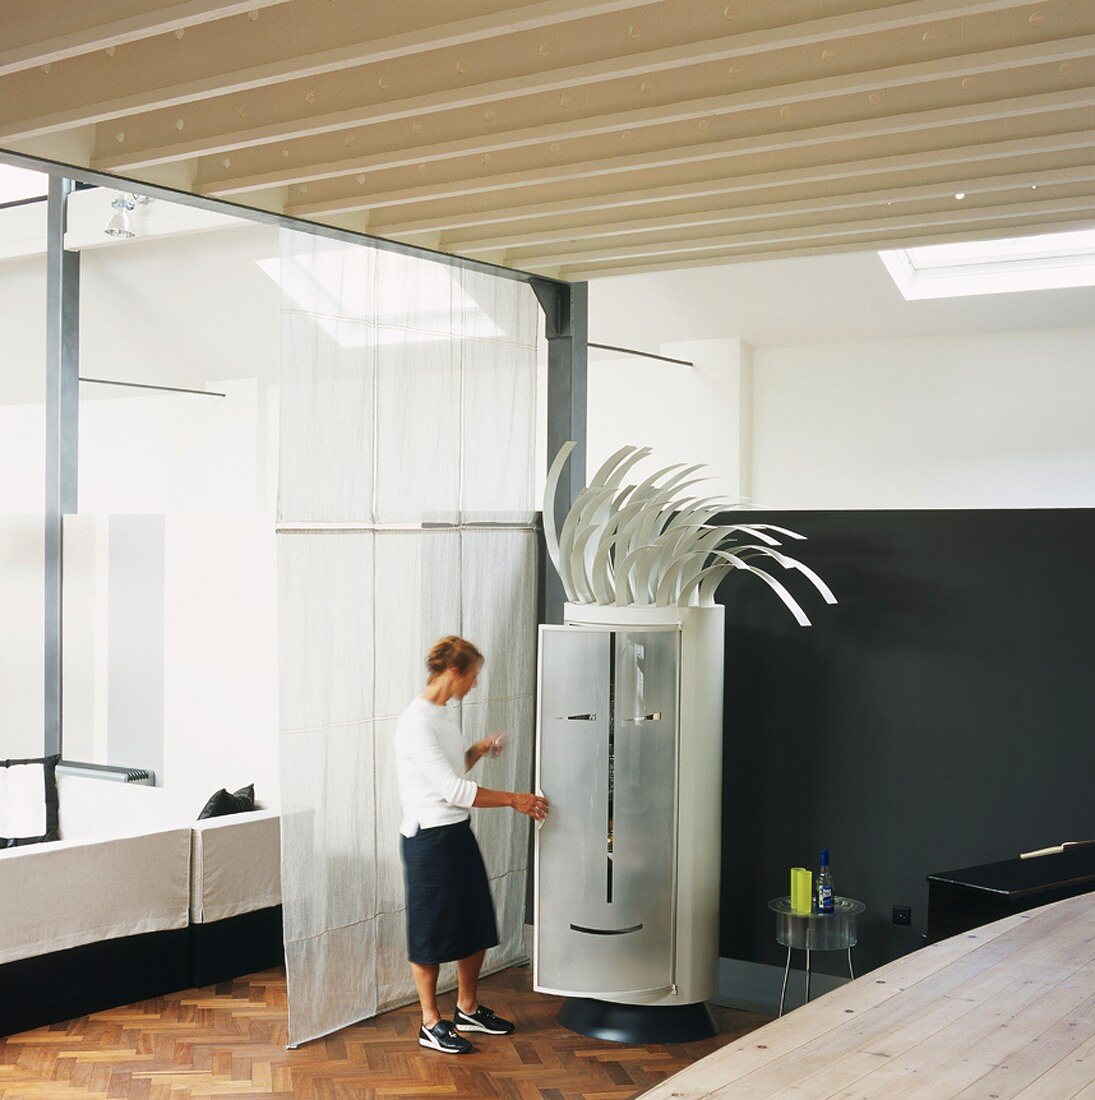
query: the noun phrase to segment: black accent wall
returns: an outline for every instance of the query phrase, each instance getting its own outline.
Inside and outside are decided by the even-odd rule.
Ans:
[[[868,903],[856,955],[859,969],[877,966],[919,946],[926,926],[927,873],[1003,859],[1064,840],[1095,838],[1095,510],[1050,510],[749,512],[748,522],[772,522],[808,535],[809,542],[784,541],[784,549],[816,569],[841,601],[827,607],[803,576],[776,567],[815,625],[801,628],[759,578],[731,573],[717,594],[727,611],[721,955],[782,965],[767,901],[787,892],[790,865],[816,866],[820,847],[829,847],[837,892]],[[892,925],[892,905],[912,906],[912,927]],[[842,974],[839,955],[817,955],[816,968]]]

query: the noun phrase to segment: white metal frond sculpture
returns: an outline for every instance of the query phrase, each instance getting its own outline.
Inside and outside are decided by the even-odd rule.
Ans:
[[[837,602],[833,592],[811,568],[778,550],[778,535],[801,541],[805,536],[772,524],[711,525],[710,520],[728,506],[715,498],[681,495],[707,478],[693,477],[703,466],[679,464],[663,468],[636,485],[622,485],[629,470],[652,451],[627,445],[609,457],[575,500],[560,529],[556,527],[554,504],[557,487],[575,442],[563,444],[547,475],[543,513],[547,550],[570,603],[624,606],[713,606],[716,587],[730,571],[741,570],[759,577],[777,594],[801,626],[811,622],[790,591],[763,567],[773,563],[804,575],[829,605]]]

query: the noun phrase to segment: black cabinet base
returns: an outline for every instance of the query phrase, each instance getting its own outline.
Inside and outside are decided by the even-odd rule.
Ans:
[[[619,1043],[636,1044],[689,1042],[712,1037],[718,1034],[718,1028],[707,1005],[703,1003],[675,1006],[629,1005],[584,998],[566,998],[558,1016],[558,1022],[569,1030],[592,1038]]]

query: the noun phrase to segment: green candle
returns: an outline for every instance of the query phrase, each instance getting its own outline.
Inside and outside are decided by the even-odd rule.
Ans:
[[[793,867],[791,871],[791,889],[790,893],[792,910],[797,913],[810,913],[812,909],[812,900],[813,878],[811,870],[801,867]]]

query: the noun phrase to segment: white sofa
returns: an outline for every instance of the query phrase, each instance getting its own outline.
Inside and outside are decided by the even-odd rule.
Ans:
[[[280,842],[278,813],[271,808],[197,821],[204,799],[145,786],[63,774],[58,775],[60,840],[0,850],[0,987],[9,986],[8,994],[0,999],[0,1035],[187,986],[208,984],[274,964],[273,952],[280,943]],[[76,997],[49,988],[59,977]]]
[[[138,784],[126,784],[64,774],[58,775],[60,844],[77,837],[117,835],[120,840],[137,833],[186,828],[192,836],[188,855],[188,906],[191,923],[213,921],[280,904],[280,850],[279,813],[263,804],[253,812],[196,820],[205,800],[204,794],[189,795]]]

